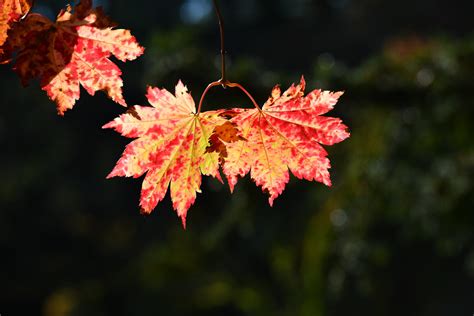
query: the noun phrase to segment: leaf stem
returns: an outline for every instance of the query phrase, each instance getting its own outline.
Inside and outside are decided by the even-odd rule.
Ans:
[[[261,111],[261,109],[253,97],[243,86],[238,83],[226,82],[226,86],[229,87],[234,88],[238,88],[246,94],[249,99],[250,99],[254,106],[254,107],[260,111]]]
[[[250,99],[253,104],[255,108],[261,111],[261,109],[253,97],[241,84],[232,82],[226,81],[225,82],[220,79],[209,84],[204,91],[200,99],[198,107],[197,114],[198,116],[201,111],[202,104],[209,90],[213,87],[218,86],[220,85],[224,87],[237,88],[244,92],[249,99]]]
[[[35,4],[35,0],[31,0],[30,4],[31,2],[30,8],[27,13],[23,16],[22,16],[20,20],[23,20],[27,18],[31,12]]]
[[[197,115],[199,115],[201,111],[202,104],[206,95],[211,88],[216,86],[221,85],[221,81],[219,80],[217,81],[211,82],[206,88],[202,94],[199,103],[197,113]]]
[[[218,4],[217,0],[213,0],[213,2],[215,10],[218,20],[219,24],[221,48],[220,50],[221,58],[221,79],[222,83],[227,81],[226,76],[226,59],[225,42],[225,38],[224,21]],[[224,88],[227,86],[224,84],[222,84],[222,87]]]

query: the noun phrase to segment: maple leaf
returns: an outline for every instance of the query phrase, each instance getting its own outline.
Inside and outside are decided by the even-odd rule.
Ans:
[[[235,142],[239,140],[246,140],[238,134],[239,132],[235,124],[229,121],[225,121],[224,123],[215,127],[214,131],[209,140],[210,145],[206,148],[206,152],[217,152],[219,155],[219,162],[223,163],[225,158],[228,156],[226,146],[226,144]],[[220,113],[221,117],[227,111],[225,111]]]
[[[131,138],[137,138],[127,145],[125,150],[108,178],[117,176],[130,177],[139,177],[146,173],[142,186],[140,204],[143,213],[150,213],[164,197],[169,186],[174,208],[185,226],[187,211],[196,199],[196,192],[200,192],[202,174],[216,177],[221,181],[219,171],[219,152],[206,152],[209,143],[209,139],[214,131],[215,127],[225,124],[226,120],[220,116],[218,111],[210,111],[197,114],[194,101],[180,80],[176,87],[174,95],[164,89],[148,87],[147,98],[152,107],[135,105],[128,112],[102,127],[113,128],[124,136]]]
[[[31,14],[11,32],[6,45],[9,52],[19,51],[14,68],[25,85],[33,78],[40,78],[40,85],[47,93],[50,98],[57,103],[58,112],[62,115],[65,111],[72,108],[80,96],[81,84],[89,94],[93,95],[97,91],[104,90],[112,100],[122,105],[127,106],[122,94],[122,87],[121,70],[108,58],[112,55],[122,61],[134,60],[143,53],[143,49],[129,31],[124,29],[112,29],[116,25],[99,9],[92,9],[92,1],[88,0],[79,3],[74,10],[70,7],[60,13],[55,22],[39,14]]]
[[[18,21],[22,17],[28,13],[31,7],[31,0],[0,0],[0,56],[2,56],[4,52],[2,47],[6,41],[8,36],[8,31],[13,23]]]
[[[334,92],[315,90],[304,97],[305,82],[303,76],[299,85],[293,85],[282,95],[278,85],[273,90],[271,96],[261,109],[235,109],[227,113],[234,117],[230,120],[237,125],[244,140],[226,144],[227,156],[223,165],[223,171],[227,178],[232,191],[239,177],[243,177],[250,172],[251,177],[263,191],[268,191],[270,206],[275,198],[282,193],[289,179],[289,169],[299,179],[313,180],[318,181],[330,186],[331,182],[329,173],[330,163],[325,150],[321,145],[332,145],[350,137],[346,127],[339,118],[320,116],[333,109],[342,92]]]

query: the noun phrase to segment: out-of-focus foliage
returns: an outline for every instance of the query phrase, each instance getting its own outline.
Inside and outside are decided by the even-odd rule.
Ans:
[[[56,117],[47,98],[34,88],[21,89],[12,73],[1,70],[2,104],[0,111],[0,131],[2,183],[0,187],[0,313],[7,315],[217,315],[390,315],[472,315],[474,296],[474,200],[472,196],[474,174],[474,98],[474,38],[410,36],[387,41],[385,47],[358,62],[346,63],[334,53],[303,55],[314,68],[268,68],[277,52],[257,50],[255,55],[230,55],[229,77],[244,84],[260,102],[266,99],[269,89],[279,81],[284,87],[305,73],[309,86],[346,91],[334,113],[351,127],[351,138],[328,151],[332,159],[333,188],[293,180],[272,208],[249,180],[242,180],[232,197],[225,186],[212,179],[202,184],[207,197],[199,195],[197,204],[188,217],[189,227],[184,233],[167,198],[150,217],[141,217],[136,209],[140,181],[104,180],[126,141],[98,128],[120,113],[121,108],[95,104],[111,102],[104,96],[82,97],[80,106],[63,119]],[[179,77],[194,84],[188,86],[196,99],[208,82],[218,77],[215,45],[200,42],[202,28],[170,28],[147,31],[145,41],[137,36],[147,49],[139,71],[128,65],[124,68],[125,96],[129,104],[142,104],[146,84],[171,88]],[[252,107],[244,97],[233,105],[227,101],[242,97],[238,91],[215,89],[204,106],[205,110],[225,106]],[[129,8],[120,0],[113,10]],[[234,47],[240,44],[228,31]]]

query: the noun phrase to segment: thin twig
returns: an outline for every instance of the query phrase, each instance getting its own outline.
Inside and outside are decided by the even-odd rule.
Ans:
[[[221,78],[218,80],[210,83],[206,88],[201,96],[198,107],[196,115],[200,114],[203,102],[207,94],[210,89],[216,86],[221,86],[225,89],[227,87],[233,88],[237,88],[244,92],[247,96],[252,102],[256,109],[261,110],[255,100],[252,96],[243,86],[238,83],[234,83],[227,80],[226,75],[226,61],[225,40],[224,23],[220,9],[217,0],[213,0],[215,11],[218,19],[220,32],[221,50],[220,52],[221,56]]]
[[[226,77],[226,63],[225,38],[224,21],[218,4],[217,0],[213,0],[213,2],[215,10],[218,20],[219,24],[220,36],[221,48],[220,52],[221,56],[221,80],[223,88],[227,87],[226,86],[225,84],[227,80]]]

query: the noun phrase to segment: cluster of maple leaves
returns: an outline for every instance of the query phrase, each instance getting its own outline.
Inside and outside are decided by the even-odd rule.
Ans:
[[[149,214],[164,197],[169,187],[173,206],[185,225],[187,211],[194,202],[201,186],[202,175],[215,177],[222,182],[220,170],[224,173],[232,192],[239,178],[248,174],[263,191],[268,192],[270,205],[283,191],[289,180],[289,170],[298,178],[331,185],[329,172],[330,162],[322,145],[332,145],[350,137],[346,127],[339,118],[323,116],[334,107],[342,93],[316,90],[304,95],[305,83],[303,77],[298,85],[293,85],[283,93],[277,85],[261,108],[257,105],[252,109],[237,108],[203,112],[196,110],[195,102],[184,84],[180,81],[176,86],[174,95],[165,89],[148,87],[147,97],[151,106],[136,105],[103,127],[114,129],[125,137],[135,139],[126,146],[124,153],[109,176],[140,177],[146,173],[143,181],[140,202],[142,212]],[[55,22],[39,14],[29,13],[32,3],[28,0],[0,0],[0,63],[11,63],[25,85],[33,78],[39,78],[41,87],[56,104],[59,114],[71,109],[80,96],[80,85],[92,96],[96,91],[105,91],[114,102],[127,106],[122,94],[121,70],[108,58],[112,55],[122,61],[134,60],[145,51],[128,30],[113,28],[117,25],[107,17],[100,8],[92,8],[92,0],[82,0],[73,8],[69,6],[60,12]]]

